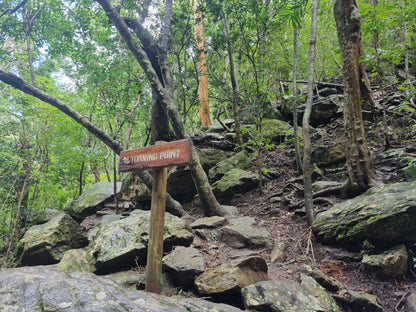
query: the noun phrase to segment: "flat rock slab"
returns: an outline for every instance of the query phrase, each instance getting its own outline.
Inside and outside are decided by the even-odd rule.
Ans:
[[[195,279],[195,284],[199,293],[206,295],[213,295],[231,292],[237,292],[242,288],[260,281],[268,279],[267,273],[268,269],[265,260],[259,256],[251,256],[234,260],[224,263],[214,268],[207,270]]]
[[[223,217],[217,216],[213,216],[211,217],[207,217],[201,218],[195,221],[190,225],[192,229],[200,229],[204,228],[211,229],[217,228],[227,223],[227,219]]]
[[[377,244],[397,244],[416,241],[416,199],[416,182],[403,182],[405,183],[384,184],[378,185],[372,188],[362,195],[341,203],[335,205],[327,211],[318,214],[313,226],[314,233],[320,241],[330,244],[360,246],[365,239]]]
[[[195,298],[186,298],[176,299],[126,288],[109,279],[89,273],[64,273],[50,266],[39,266],[35,267],[26,267],[14,269],[0,269],[0,306],[2,311],[20,311],[41,312],[45,311],[64,312],[108,312],[112,311],[125,312],[158,312],[162,311],[177,312],[236,312],[242,310],[223,304],[218,304]]]
[[[246,308],[255,311],[282,312],[339,312],[340,310],[335,301],[313,278],[306,276],[302,276],[302,285],[289,280],[263,281],[246,287],[242,289],[243,300]]]

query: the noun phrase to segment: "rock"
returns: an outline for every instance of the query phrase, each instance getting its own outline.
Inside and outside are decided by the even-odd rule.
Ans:
[[[319,240],[329,244],[340,244],[352,246],[360,246],[364,240],[368,240],[376,244],[393,244],[416,241],[416,223],[412,221],[416,219],[416,182],[405,182],[385,185],[384,184],[375,186],[362,195],[352,199],[335,205],[327,211],[318,214],[316,219],[313,224],[313,230]]]
[[[2,311],[21,311],[40,312],[44,311],[65,312],[78,312],[82,311],[99,312],[108,312],[112,311],[125,312],[154,312],[161,311],[184,312],[236,312],[242,310],[225,304],[218,304],[195,298],[173,298],[126,288],[107,278],[84,272],[65,273],[50,266],[40,266],[36,267],[26,267],[15,269],[0,269],[0,304]]]
[[[269,141],[272,143],[280,144],[289,139],[293,139],[294,135],[294,131],[292,126],[288,123],[282,120],[274,119],[264,119],[262,123],[262,128],[263,138],[266,142]]]
[[[200,159],[201,165],[206,172],[208,173],[210,169],[214,167],[219,162],[228,158],[228,153],[224,151],[212,148],[204,148],[202,149],[196,148],[196,150],[198,154]]]
[[[416,163],[414,162],[412,162],[403,169],[404,172],[408,181],[415,181],[416,179]]]
[[[199,293],[205,295],[213,295],[233,292],[237,292],[242,288],[263,280],[267,280],[267,265],[264,259],[259,256],[249,256],[249,257],[233,260],[222,264],[214,268],[207,270],[195,279],[195,285]]]
[[[403,276],[407,272],[407,268],[408,254],[405,245],[400,245],[386,251],[381,254],[371,255],[363,255],[362,263],[368,267],[380,270],[381,274],[387,277],[394,276],[392,277]]]
[[[271,252],[271,263],[276,263],[274,262],[282,261],[285,259],[286,255],[287,244],[283,242],[277,242],[273,247],[272,251]]]
[[[285,312],[338,312],[340,310],[335,301],[315,280],[308,276],[302,276],[302,285],[290,280],[263,281],[246,287],[241,290],[246,309],[250,309],[256,311]]]
[[[217,181],[223,177],[227,173],[231,170],[237,168],[243,170],[250,168],[252,165],[252,161],[248,152],[244,150],[244,151],[239,152],[224,160],[217,163],[214,167],[209,170],[209,177],[211,181]]]
[[[140,179],[138,175],[133,172],[127,174],[123,181],[122,186],[120,192],[120,199],[124,201],[130,201],[140,204],[138,205],[148,205],[151,199],[151,191]]]
[[[329,146],[318,146],[313,149],[311,157],[313,162],[319,167],[329,167],[339,165],[345,163],[346,157],[344,147],[340,144]]]
[[[237,207],[228,205],[221,205],[221,209],[223,217],[224,216],[234,216],[238,214],[238,212],[239,212]]]
[[[79,249],[72,249],[65,252],[61,260],[57,266],[58,269],[65,272],[94,272],[95,270],[94,264],[94,260],[91,254],[87,252],[85,248]]]
[[[306,275],[312,277],[316,282],[327,290],[332,292],[336,292],[343,288],[342,284],[341,284],[337,281],[330,278],[322,272],[322,271],[315,267],[312,267],[308,265],[302,265],[302,266],[299,271],[300,274]]]
[[[231,225],[224,227],[220,229],[220,241],[234,248],[258,248],[267,247],[271,246],[271,235],[266,229],[262,228],[256,228],[252,226],[255,222],[254,218],[248,217],[243,217],[230,220]]]
[[[377,312],[384,312],[384,309],[378,304],[376,296],[360,291],[347,290],[340,292],[341,296],[336,297],[340,299],[343,298],[347,302],[350,307],[352,311],[356,311]]]
[[[150,211],[146,211],[134,210],[129,217],[111,223],[101,227],[90,247],[92,253],[96,259],[95,265],[97,272],[111,272],[138,264],[145,264],[148,241],[150,218]],[[164,250],[171,250],[173,246],[179,245],[188,246],[192,243],[193,237],[192,233],[187,229],[187,222],[166,212],[165,217]]]
[[[65,212],[59,210],[47,208],[41,210],[31,211],[28,217],[28,227],[35,225],[47,223],[49,221],[54,217],[63,213]]]
[[[227,130],[217,121],[215,121],[212,125],[205,127],[204,127],[200,130],[205,133],[221,133]],[[234,124],[234,120],[232,119],[226,119],[221,121],[221,122],[229,128]]]
[[[109,182],[100,182],[95,184],[94,184],[87,189],[75,200],[71,203],[67,209],[67,212],[75,219],[80,221],[86,217],[93,214],[104,206],[105,202],[112,201],[114,194],[114,184]],[[121,183],[117,183],[117,191],[120,191]]]
[[[215,195],[219,197],[229,197],[244,193],[249,191],[257,187],[259,182],[258,174],[256,174],[239,169],[232,169],[225,174],[220,180],[216,182],[212,185],[212,189]]]
[[[413,291],[406,299],[406,310],[404,311],[411,312],[416,312],[416,293],[414,292]]]
[[[177,246],[171,253],[164,257],[162,261],[164,266],[165,271],[170,275],[177,286],[182,287],[188,288],[192,286],[196,275],[201,273],[205,271],[206,265],[205,260],[201,253],[196,249],[191,247],[187,247]]]
[[[180,166],[178,167],[175,166],[168,169],[167,188],[167,192],[171,195],[177,200],[181,202],[190,202],[197,193],[192,177],[189,167]]]
[[[213,216],[211,217],[207,217],[201,218],[197,220],[190,225],[192,229],[197,229],[206,228],[210,229],[217,228],[227,223],[227,219],[223,217],[217,216]]]
[[[66,250],[83,247],[88,244],[87,238],[82,234],[80,226],[68,215],[63,213],[54,217],[48,222],[44,224],[32,226],[25,234],[19,243],[18,250],[19,257],[21,257],[21,265],[28,265],[51,264],[58,263],[62,258]]]

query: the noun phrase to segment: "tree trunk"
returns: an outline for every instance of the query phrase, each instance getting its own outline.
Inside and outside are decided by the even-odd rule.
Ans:
[[[238,106],[239,98],[239,84],[236,78],[233,58],[231,44],[230,32],[228,23],[226,15],[223,4],[223,0],[220,0],[221,8],[224,22],[224,26],[226,34],[228,56],[229,60],[230,70],[230,75],[233,92],[233,98],[232,102],[235,122],[235,127],[237,144],[241,145],[242,147],[241,130],[240,120],[239,113],[239,104]]]
[[[194,30],[197,49],[197,60],[198,82],[198,92],[200,105],[199,107],[199,111],[201,123],[203,127],[211,125],[212,123],[210,115],[209,101],[208,78],[207,63],[205,53],[204,29],[203,24],[203,16],[199,6],[198,0],[194,0],[194,8],[195,30]]]
[[[147,32],[137,19],[128,21],[132,30],[133,30],[137,37],[133,37],[133,35],[125,21],[111,5],[108,0],[96,0],[101,5],[110,21],[114,24],[133,55],[144,71],[154,92],[160,100],[164,111],[167,113],[176,136],[179,139],[188,138],[184,124],[179,114],[178,106],[172,95],[173,93],[170,87],[170,80],[168,76],[169,71],[166,59],[167,46],[169,30],[166,22],[162,30],[162,41],[161,46],[157,49],[160,67],[154,68],[150,59],[152,54],[145,50],[148,46],[152,47],[151,40]],[[207,215],[223,214],[221,205],[217,201],[213,194],[207,177],[200,163],[198,155],[194,149],[193,154],[194,159],[191,165],[191,172],[202,204]],[[171,11],[171,1],[166,1],[166,13]],[[163,81],[159,79],[158,71],[162,73]]]
[[[348,196],[360,193],[368,189],[371,184],[374,174],[369,150],[366,141],[361,106],[361,101],[365,98],[361,95],[363,91],[362,82],[364,70],[364,65],[360,60],[362,53],[361,32],[360,28],[361,24],[361,17],[355,0],[335,0],[334,13],[343,62],[343,69],[345,88],[345,101],[344,118],[347,141],[346,151],[349,179],[344,193]],[[367,98],[370,93],[366,93]]]
[[[309,124],[312,107],[313,97],[314,77],[315,55],[317,24],[317,0],[312,0],[312,11],[311,34],[309,46],[309,66],[307,92],[307,101],[302,123],[303,129],[304,152],[303,163],[304,191],[305,205],[305,209],[308,222],[311,226],[315,218],[316,214],[313,205],[312,180],[312,170],[311,157],[312,149],[309,128]]]

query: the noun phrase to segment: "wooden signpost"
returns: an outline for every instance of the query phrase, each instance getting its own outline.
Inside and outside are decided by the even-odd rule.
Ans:
[[[188,138],[183,140],[168,142],[157,142],[156,145],[136,149],[121,151],[120,156],[119,171],[123,172],[151,168],[153,169],[153,178],[151,208],[150,228],[146,272],[146,278],[145,289],[147,292],[160,293],[161,289],[161,279],[162,265],[163,245],[164,223],[166,199],[167,171],[167,166],[187,165],[191,163],[192,157],[192,141]]]

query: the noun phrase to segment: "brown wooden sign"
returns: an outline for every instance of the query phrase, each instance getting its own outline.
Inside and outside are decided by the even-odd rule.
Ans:
[[[121,172],[132,171],[138,169],[154,168],[179,165],[185,165],[190,164],[192,152],[191,154],[192,143],[190,139],[180,140],[134,149],[122,151],[120,154],[119,171]]]

